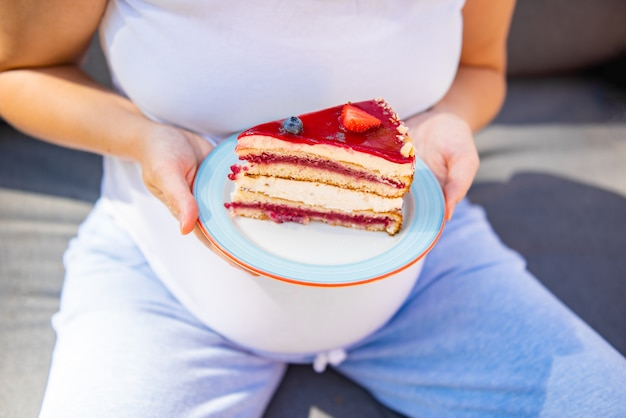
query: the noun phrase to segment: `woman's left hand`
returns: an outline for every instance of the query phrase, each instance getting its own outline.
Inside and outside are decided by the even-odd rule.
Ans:
[[[473,181],[479,166],[479,159],[471,128],[464,120],[454,114],[435,110],[430,110],[407,120],[406,124],[409,128],[409,134],[413,140],[417,155],[428,165],[438,180],[444,192],[446,212],[446,220],[450,220],[456,206],[466,195]]]

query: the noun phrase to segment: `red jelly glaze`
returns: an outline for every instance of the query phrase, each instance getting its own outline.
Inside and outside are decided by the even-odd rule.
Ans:
[[[351,104],[380,119],[382,123],[379,127],[361,133],[349,132],[342,125],[340,120],[343,105],[305,114],[299,116],[303,123],[303,131],[299,134],[292,134],[285,131],[282,127],[284,119],[258,125],[241,133],[238,138],[253,135],[264,135],[291,142],[311,145],[324,144],[354,149],[361,152],[377,156],[399,164],[409,163],[414,160],[414,156],[406,157],[401,154],[400,149],[404,143],[397,128],[401,125],[395,114],[384,101],[371,100]]]
[[[250,203],[237,203],[231,202],[224,205],[227,209],[247,208],[254,209],[258,209],[264,212],[268,218],[277,223],[294,222],[304,224],[308,224],[311,219],[325,220],[331,223],[340,221],[354,224],[364,226],[376,224],[384,225],[385,229],[390,223],[391,219],[384,217],[371,217],[363,215],[333,212],[334,213],[324,213],[308,209],[298,209],[272,204]]]

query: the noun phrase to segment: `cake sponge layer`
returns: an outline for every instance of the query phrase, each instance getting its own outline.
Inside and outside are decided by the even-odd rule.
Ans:
[[[258,156],[248,156],[248,160],[253,163],[246,167],[245,176],[268,176],[333,185],[338,187],[372,193],[387,197],[403,197],[412,181],[412,177],[389,177],[377,172],[369,171],[361,166],[316,158],[307,155],[295,157],[286,155],[264,153]]]
[[[346,146],[321,144],[304,144],[257,134],[244,136],[238,138],[237,153],[240,159],[247,160],[254,156],[258,156],[262,153],[281,155],[304,156],[342,163],[352,166],[366,167],[368,171],[389,177],[402,177],[413,178],[414,163],[412,159],[402,163],[390,161],[375,155],[359,152]]]
[[[233,215],[265,220],[271,220],[278,223],[287,222],[295,222],[303,224],[307,224],[312,221],[319,221],[332,225],[361,229],[371,231],[383,231],[394,236],[400,229],[402,225],[402,216],[400,211],[388,212],[374,212],[369,210],[345,212],[324,207],[304,204],[271,197],[258,193],[243,191],[238,191],[231,202],[226,205]]]
[[[402,197],[394,198],[387,198],[376,194],[343,188],[325,184],[271,177],[260,176],[256,177],[248,176],[242,176],[236,183],[236,187],[231,196],[232,201],[250,200],[254,201],[267,198],[318,207],[325,207],[331,210],[336,210],[347,212],[368,210],[374,212],[401,212],[403,201]]]

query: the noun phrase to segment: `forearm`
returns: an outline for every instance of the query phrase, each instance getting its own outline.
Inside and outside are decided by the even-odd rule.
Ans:
[[[0,116],[16,128],[34,137],[60,145],[101,154],[109,154],[137,160],[141,151],[142,139],[154,123],[142,115],[136,107],[127,99],[110,91],[99,85],[74,66],[59,66],[47,68],[10,70],[0,73]]]
[[[505,93],[505,83],[503,73],[488,67],[477,67],[461,65],[453,82],[446,95],[431,109],[406,120],[415,144],[417,153],[429,166],[441,184],[446,198],[446,219],[450,219],[456,205],[466,194],[478,170],[479,159],[472,133],[490,122],[500,109]]]
[[[467,66],[461,66],[450,89],[440,102],[433,106],[435,110],[453,113],[467,122],[471,129],[475,132],[489,124],[498,113],[502,105],[506,92],[506,82],[503,74],[493,69]]]
[[[463,43],[461,52],[459,69],[451,87],[441,101],[434,106],[435,110],[454,114],[466,122],[474,132],[482,128],[492,121],[501,108],[506,92],[506,40],[515,4],[514,0],[466,0],[463,10]]]

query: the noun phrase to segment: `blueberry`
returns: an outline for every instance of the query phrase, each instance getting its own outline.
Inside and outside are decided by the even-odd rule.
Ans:
[[[285,131],[290,133],[296,135],[301,133],[303,129],[303,124],[300,118],[299,118],[295,116],[292,116],[286,119],[285,119],[282,125],[282,126]]]

